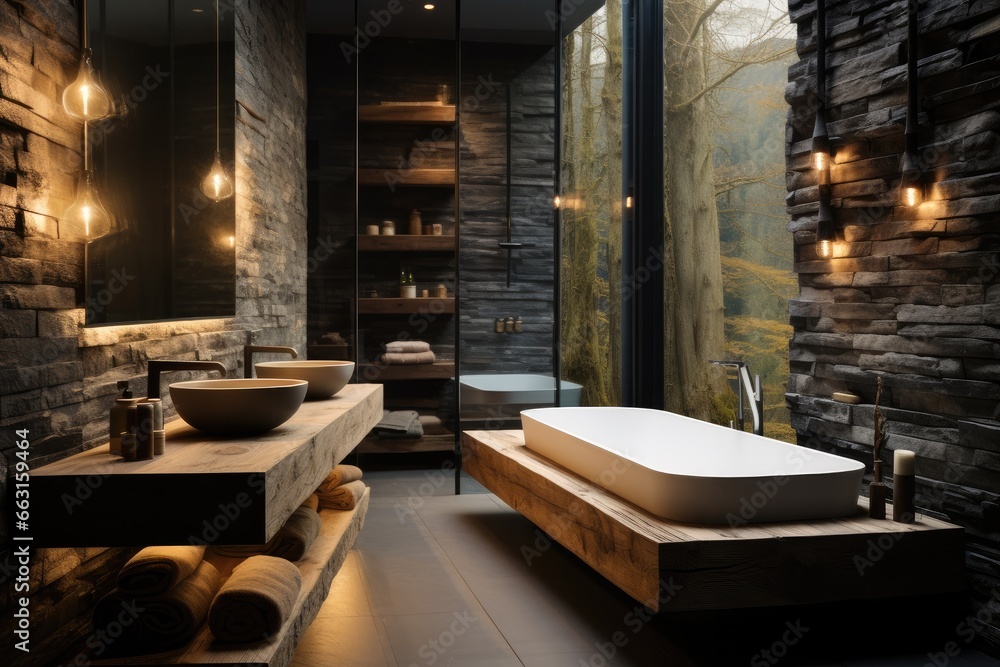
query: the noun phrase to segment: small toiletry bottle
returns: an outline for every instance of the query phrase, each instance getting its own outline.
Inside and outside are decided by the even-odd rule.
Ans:
[[[509,315],[505,321],[504,327],[505,333],[509,334],[514,333],[514,318]]]
[[[117,382],[117,387],[122,393],[110,410],[109,438],[110,448],[110,453],[114,455],[120,455],[120,434],[126,430],[126,421],[129,407],[134,406],[139,402],[139,399],[133,397],[128,380],[122,380]]]
[[[523,332],[523,322],[520,316],[516,316],[514,320],[514,333],[519,334]]]
[[[915,452],[907,450],[894,450],[893,480],[893,521],[904,523],[915,523]]]
[[[497,318],[495,321],[495,329],[494,329],[496,333],[500,334],[504,333],[505,329],[505,323],[503,318]]]
[[[439,283],[436,287],[434,293],[434,298],[447,298],[447,289],[444,283]]]
[[[158,398],[145,398],[140,402],[154,405],[154,430],[160,430],[164,429],[164,421],[162,404],[162,400]]]
[[[382,235],[395,235],[395,225],[394,221],[388,220],[384,220],[382,223]]]
[[[137,407],[137,422],[135,434],[136,450],[136,456],[137,460],[143,460],[152,459],[154,455],[154,449],[153,434],[155,423],[155,409],[152,403],[140,403]]]
[[[122,458],[126,461],[136,461],[136,435],[133,433],[124,432],[120,434],[121,448],[121,452]]]
[[[422,231],[422,221],[420,211],[414,208],[410,214],[408,231],[410,235],[421,235]]]

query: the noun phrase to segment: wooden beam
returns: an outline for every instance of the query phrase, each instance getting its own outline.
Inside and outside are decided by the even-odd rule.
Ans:
[[[363,123],[423,124],[445,125],[455,123],[456,113],[455,105],[444,105],[429,103],[427,104],[388,105],[359,105],[359,120]]]
[[[964,531],[959,527],[923,515],[912,525],[868,518],[866,501],[860,498],[857,514],[846,519],[727,526],[676,523],[656,517],[525,448],[522,431],[468,431],[463,434],[463,468],[487,488],[639,602],[656,611],[680,611],[805,604],[849,600],[956,592],[964,587]]]

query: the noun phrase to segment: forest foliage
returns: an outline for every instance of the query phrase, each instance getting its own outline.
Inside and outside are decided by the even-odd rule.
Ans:
[[[788,17],[764,13],[733,0],[707,3],[702,0],[675,3],[665,16],[668,46],[696,51],[693,56],[667,52],[665,89],[674,84],[675,98],[666,96],[665,159],[679,162],[665,169],[667,296],[666,344],[669,349],[675,331],[693,335],[692,346],[712,337],[705,330],[719,325],[723,349],[692,349],[684,354],[699,356],[693,371],[667,359],[667,408],[726,424],[735,397],[718,390],[721,368],[700,368],[707,354],[745,360],[764,382],[766,434],[794,441],[783,399],[788,375],[788,301],[798,290],[792,267],[792,240],[786,229],[784,174],[785,82],[795,43],[784,37]],[[585,386],[584,400],[591,405],[620,405],[621,302],[630,292],[621,286],[621,0],[611,0],[564,41],[562,157],[562,251],[563,375]],[[671,246],[679,253],[701,250],[698,272],[714,262],[721,279],[715,289],[725,310],[717,319],[698,310],[712,307],[713,295],[682,293],[699,289],[685,283],[685,261],[672,265]],[[689,192],[703,183],[683,184],[687,165],[713,183],[700,200]],[[699,404],[712,403],[702,411],[669,397],[686,386]],[[697,238],[706,231],[684,227],[697,218],[712,238]],[[692,78],[685,66],[697,62],[701,70]],[[711,283],[711,271],[706,280],[697,275],[696,285]],[[715,244],[714,257],[703,256]]]

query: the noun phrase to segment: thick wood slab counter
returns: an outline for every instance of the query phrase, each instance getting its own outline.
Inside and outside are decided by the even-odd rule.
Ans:
[[[868,518],[866,499],[860,499],[857,515],[845,519],[728,526],[716,526],[676,523],[654,516],[524,447],[522,431],[469,431],[463,434],[463,468],[475,479],[636,600],[659,612],[809,604],[836,601],[952,592],[964,588],[964,531],[959,527],[919,514],[914,525]]]
[[[36,546],[138,546],[200,543],[219,544],[256,544],[266,542],[339,461],[343,459],[382,418],[382,385],[350,384],[331,399],[304,403],[288,422],[266,434],[242,438],[207,435],[195,430],[179,419],[167,424],[166,454],[148,461],[126,462],[110,455],[105,445],[37,469],[31,473],[32,509],[31,532]]]

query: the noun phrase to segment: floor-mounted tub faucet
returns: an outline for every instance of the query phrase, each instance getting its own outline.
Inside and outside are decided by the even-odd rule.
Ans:
[[[244,345],[244,378],[253,378],[253,367],[252,358],[254,353],[279,353],[288,354],[294,359],[298,357],[298,353],[294,348],[285,346],[272,346]]]
[[[741,361],[710,361],[711,364],[727,367],[736,368],[739,383],[737,423],[739,430],[743,430],[744,426],[743,410],[744,406],[744,392],[749,400],[753,422],[753,433],[757,435],[763,435],[763,397],[760,376],[756,374],[752,385],[747,365]]]
[[[147,365],[147,392],[148,398],[160,398],[160,374],[163,372],[185,370],[202,370],[207,371],[216,370],[225,378],[228,369],[221,363],[216,361],[201,361],[193,360],[189,361],[177,360],[148,360]]]

